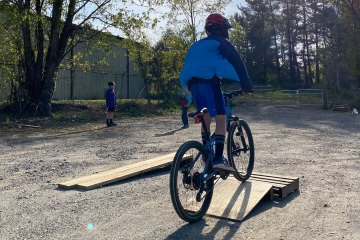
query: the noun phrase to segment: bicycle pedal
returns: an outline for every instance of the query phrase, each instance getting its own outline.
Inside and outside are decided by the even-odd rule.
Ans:
[[[196,195],[196,200],[197,202],[201,202],[202,198],[201,197],[203,191],[199,191]]]

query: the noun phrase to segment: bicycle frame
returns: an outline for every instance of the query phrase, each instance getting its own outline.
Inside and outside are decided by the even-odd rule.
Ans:
[[[214,143],[211,136],[207,129],[204,117],[204,115],[208,113],[208,110],[205,108],[200,111],[200,112],[193,116],[188,116],[195,118],[195,122],[196,121],[198,120],[201,124],[203,130],[204,130],[206,142],[207,144],[204,146],[208,155],[206,157],[207,161],[203,172],[204,173],[202,181],[205,182],[216,175],[213,171],[213,160],[215,152],[212,146]],[[198,160],[199,156],[196,156],[194,163]]]
[[[231,122],[240,120],[239,119],[239,117],[237,116],[232,115],[232,108],[230,102],[231,99],[235,92],[240,92],[237,94],[241,94],[241,92],[237,91],[234,92],[229,94],[224,93],[224,98],[226,110],[226,129],[227,133],[230,127],[231,123]]]

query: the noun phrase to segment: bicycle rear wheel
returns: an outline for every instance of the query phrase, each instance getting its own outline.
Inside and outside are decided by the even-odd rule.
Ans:
[[[170,173],[170,191],[172,203],[179,217],[188,222],[196,222],[202,219],[206,213],[210,205],[211,199],[212,199],[214,178],[212,178],[203,183],[201,177],[205,167],[206,151],[202,144],[193,140],[191,140],[184,143],[178,150],[174,158]]]
[[[230,165],[234,167],[237,171],[234,174],[235,178],[241,181],[246,181],[250,176],[252,172],[254,165],[255,152],[254,148],[254,144],[252,134],[249,125],[243,120],[239,120],[232,123],[229,130],[228,134],[227,143],[227,152]]]

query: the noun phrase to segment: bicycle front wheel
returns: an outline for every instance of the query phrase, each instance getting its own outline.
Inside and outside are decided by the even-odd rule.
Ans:
[[[232,123],[229,130],[228,134],[227,143],[227,152],[230,165],[237,170],[234,174],[235,178],[241,181],[246,181],[250,176],[252,172],[254,165],[255,152],[254,148],[254,144],[252,134],[249,125],[243,120],[239,120]]]
[[[174,158],[170,173],[170,191],[172,203],[179,217],[188,222],[192,223],[201,220],[209,208],[213,192],[213,177],[204,183],[202,179],[204,168],[205,170],[207,156],[206,151],[202,144],[193,140],[191,140],[184,143],[178,150]]]

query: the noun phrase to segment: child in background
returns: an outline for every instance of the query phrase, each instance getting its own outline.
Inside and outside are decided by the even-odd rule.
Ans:
[[[109,127],[118,125],[113,122],[113,116],[115,111],[116,105],[116,100],[115,83],[113,82],[108,82],[108,88],[106,91],[105,97],[106,101],[106,126]]]
[[[191,99],[188,98],[186,94],[182,91],[179,94],[180,98],[181,96],[182,104],[182,113],[181,117],[182,121],[183,124],[182,129],[188,128],[188,118],[187,114],[188,108],[189,107],[191,103]]]

